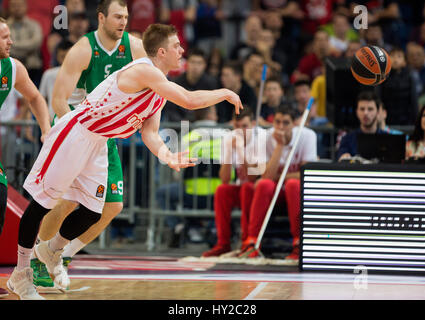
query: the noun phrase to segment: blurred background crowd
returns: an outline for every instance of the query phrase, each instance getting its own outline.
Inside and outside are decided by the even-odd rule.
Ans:
[[[156,22],[173,24],[179,29],[182,45],[186,50],[183,66],[168,76],[188,89],[210,89],[223,86],[239,93],[244,104],[254,109],[257,103],[263,63],[269,67],[267,79],[275,80],[266,85],[260,122],[264,125],[272,122],[274,109],[281,103],[289,103],[302,112],[310,94],[314,96],[317,102],[310,118],[326,119],[325,74],[324,62],[327,57],[352,56],[358,48],[365,44],[382,46],[389,52],[400,47],[401,63],[395,64],[393,72],[400,72],[399,78],[414,85],[407,94],[417,112],[425,91],[425,9],[422,1],[397,1],[385,0],[361,1],[339,0],[302,0],[298,1],[278,0],[128,0],[129,16],[128,31],[140,37],[148,25]],[[43,75],[50,69],[60,65],[68,48],[86,33],[97,28],[96,1],[74,0],[47,0],[39,1],[17,0],[1,0],[2,16],[8,20],[14,43],[10,54],[24,63],[33,81],[48,99],[53,85],[52,77],[42,80]],[[188,112],[170,104],[163,112],[163,121],[195,120],[193,112]],[[357,30],[353,27],[355,5],[365,5],[368,10],[368,28]],[[216,107],[218,123],[227,123],[231,120],[232,112],[225,103]],[[413,125],[414,115],[408,119],[400,119],[389,112],[387,123],[391,125]],[[58,15],[62,13],[58,5],[66,6],[68,14],[68,29],[58,29]],[[394,97],[393,83],[388,83],[383,102],[394,103],[401,97]],[[327,123],[319,120],[316,124]]]

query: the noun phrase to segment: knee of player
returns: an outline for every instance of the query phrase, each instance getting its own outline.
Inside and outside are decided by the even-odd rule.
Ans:
[[[92,211],[88,211],[87,215],[86,216],[87,221],[92,225],[96,223],[100,220],[102,215],[99,213]]]
[[[112,202],[110,203],[105,203],[105,205],[102,214],[105,218],[109,218],[112,219],[118,215],[123,209],[123,203],[121,202]]]

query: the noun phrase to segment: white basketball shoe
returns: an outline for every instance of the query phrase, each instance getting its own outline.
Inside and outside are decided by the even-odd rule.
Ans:
[[[53,281],[54,281],[55,287],[61,290],[66,290],[69,288],[70,282],[67,272],[63,265],[62,256],[63,249],[55,251],[51,250],[49,246],[47,241],[39,244],[35,246],[35,253],[38,259],[45,264],[48,272]]]
[[[18,271],[16,267],[7,282],[7,286],[9,290],[18,295],[21,300],[44,300],[46,299],[39,295],[33,283],[33,270],[29,267],[28,267]]]

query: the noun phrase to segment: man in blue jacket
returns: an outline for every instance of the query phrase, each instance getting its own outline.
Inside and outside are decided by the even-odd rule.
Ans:
[[[342,138],[336,157],[339,161],[350,158],[357,155],[357,135],[361,133],[368,134],[383,134],[387,133],[378,127],[378,108],[380,104],[379,98],[377,96],[373,91],[364,91],[359,93],[357,100],[357,104],[356,115],[360,122],[360,127],[352,132],[348,133]]]

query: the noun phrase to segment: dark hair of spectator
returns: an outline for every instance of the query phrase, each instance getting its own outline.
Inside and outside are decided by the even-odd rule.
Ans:
[[[273,82],[278,83],[281,89],[283,90],[284,88],[283,84],[277,77],[273,76],[271,77],[267,79],[266,78],[265,84],[270,83],[268,82]]]
[[[248,53],[244,60],[244,63],[248,61],[252,56],[259,56],[263,59],[264,59],[263,55],[256,49],[254,49]]]
[[[205,51],[201,50],[203,49],[197,48],[196,47],[191,49],[190,49],[188,53],[187,58],[188,59],[192,56],[198,56],[202,57],[205,62],[207,62],[207,57]]]
[[[381,101],[374,91],[368,90],[367,91],[363,91],[359,93],[357,98],[357,102],[362,101],[374,101],[376,105],[377,109],[378,109],[381,104]]]
[[[177,34],[177,29],[173,25],[157,24],[152,24],[144,31],[142,40],[145,50],[148,56],[155,57],[160,47],[165,46],[167,41],[170,36]]]
[[[108,16],[108,13],[110,5],[114,2],[118,2],[122,7],[127,7],[127,1],[125,0],[100,0],[100,1],[96,10],[97,14],[102,13],[105,17]]]
[[[280,104],[276,110],[275,114],[277,114],[279,113],[283,115],[289,115],[293,121],[296,117],[295,111],[291,108],[285,105],[281,104],[281,106]]]
[[[405,52],[402,48],[397,46],[393,46],[390,52],[388,53],[392,54],[398,52],[402,53],[405,57]]]
[[[422,118],[424,114],[425,110],[425,104],[420,110],[416,119],[414,129],[412,134],[409,138],[409,141],[413,141],[417,143],[422,140],[424,139],[424,131],[422,128]]]
[[[57,46],[56,48],[57,52],[59,50],[63,50],[65,51],[70,49],[73,45],[74,44],[70,41],[65,39],[66,40],[62,40]]]
[[[306,87],[307,85],[310,89],[311,85],[310,81],[306,80],[299,80],[294,83],[294,88],[298,88],[297,87],[306,85]]]
[[[243,69],[241,63],[237,61],[228,61],[223,64],[222,69],[227,68],[228,68],[232,69],[234,73],[240,76],[244,75],[243,74]]]
[[[249,117],[251,121],[254,120],[254,115],[253,111],[250,107],[246,106],[244,106],[244,109],[240,110],[240,113],[238,114],[235,113],[234,115],[234,119],[237,121],[239,121],[246,117]]]

